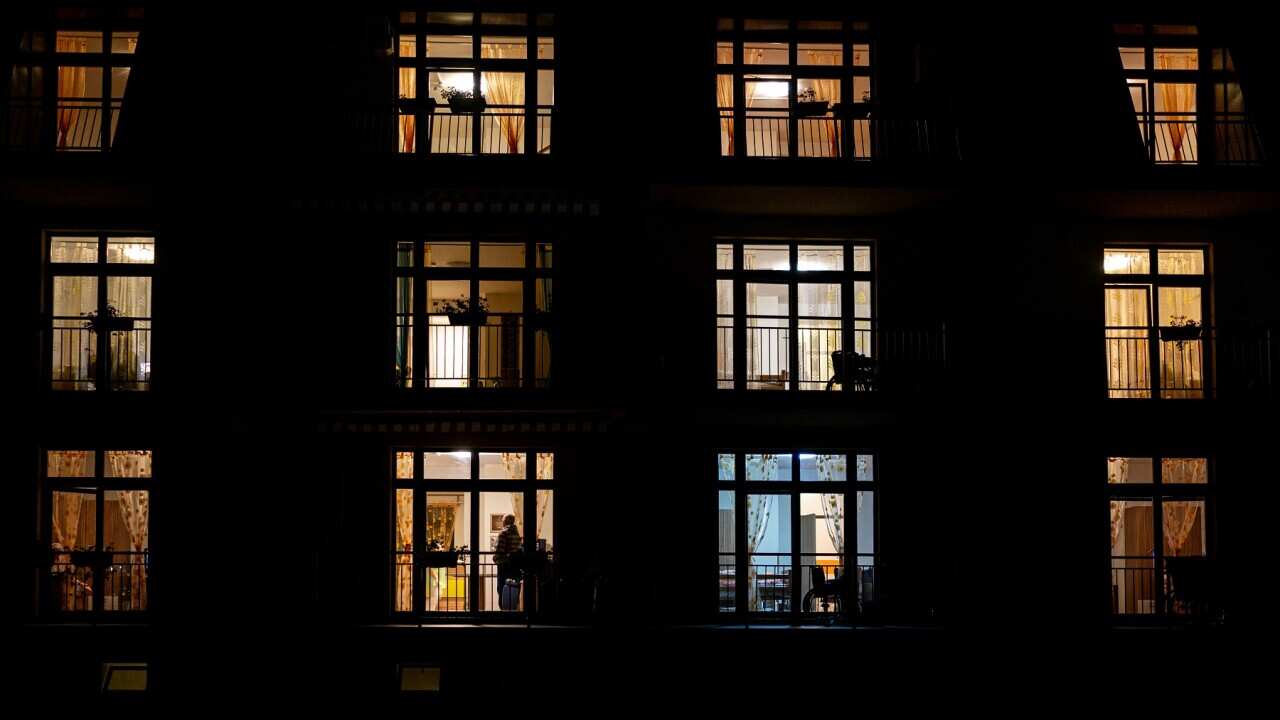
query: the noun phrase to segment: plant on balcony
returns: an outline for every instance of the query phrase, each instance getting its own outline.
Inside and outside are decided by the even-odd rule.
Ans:
[[[487,302],[483,297],[473,301],[465,297],[460,297],[455,300],[446,300],[440,304],[440,310],[446,314],[451,325],[484,325],[487,321],[489,310]]]
[[[119,310],[112,305],[108,304],[102,313],[92,311],[84,314],[87,319],[84,327],[95,332],[106,332],[131,331],[134,327],[134,319],[121,316]]]
[[[480,112],[487,108],[487,101],[482,94],[475,94],[469,90],[450,87],[442,90],[441,95],[448,103],[452,112],[458,114]]]
[[[817,99],[815,90],[812,87],[798,92],[797,99],[794,109],[794,114],[798,117],[812,117],[825,115],[828,112],[830,105],[829,101],[821,100]]]
[[[1172,316],[1168,326],[1160,327],[1160,336],[1163,341],[1173,341],[1178,349],[1182,349],[1185,342],[1197,340],[1202,336],[1203,327],[1194,319],[1183,316]]]

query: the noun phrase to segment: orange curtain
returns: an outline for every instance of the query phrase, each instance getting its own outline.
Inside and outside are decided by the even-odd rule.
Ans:
[[[1198,519],[1200,505],[1198,501],[1170,501],[1166,500],[1163,504],[1163,511],[1165,555],[1170,556],[1199,555],[1202,548],[1195,547],[1196,552],[1188,552],[1187,545]]]
[[[726,143],[724,154],[730,156],[734,155],[734,131],[733,106],[733,75],[717,75],[717,102],[722,130],[726,136]]]
[[[840,80],[836,78],[823,78],[810,80],[815,91],[815,100],[820,101],[826,101],[834,105],[840,103]],[[826,117],[821,120],[828,152],[830,157],[839,157],[839,138],[835,117]],[[831,66],[838,66],[838,59],[834,53],[808,50],[808,61],[810,65]]]
[[[73,66],[58,66],[58,86],[57,95],[59,100],[66,98],[85,98],[87,91],[87,67]],[[57,147],[66,147],[69,132],[75,123],[77,113],[84,112],[85,108],[73,107],[59,107],[57,111],[58,134]],[[80,38],[58,38],[56,42],[56,52],[87,52],[87,40]]]
[[[488,99],[492,104],[504,106],[522,106],[518,112],[512,113],[510,109],[496,117],[501,137],[509,153],[518,155],[522,150],[525,93],[524,75],[520,72],[484,72],[483,79],[489,95]],[[492,43],[484,43],[481,47],[481,57],[495,59],[521,59],[525,57],[523,46]]]
[[[415,144],[416,114],[399,114],[400,152],[414,153]],[[416,99],[416,68],[399,68],[399,97],[403,99]],[[415,47],[414,42],[400,42],[400,57],[414,57]]]
[[[1184,161],[1184,153],[1183,149],[1189,126],[1193,126],[1194,117],[1188,118],[1188,114],[1193,116],[1195,111],[1195,83],[1158,83],[1157,87],[1161,89],[1160,96],[1159,111],[1164,114],[1168,120],[1169,136],[1175,162]],[[1198,58],[1183,54],[1162,53],[1157,55],[1156,70],[1195,70],[1198,66]]]

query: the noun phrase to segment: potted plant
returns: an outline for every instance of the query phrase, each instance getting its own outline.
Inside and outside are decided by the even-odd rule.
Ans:
[[[95,332],[106,332],[129,331],[134,329],[134,319],[120,316],[119,310],[112,305],[108,304],[102,313],[94,312],[85,313],[86,321],[84,327]]]
[[[824,115],[828,112],[830,105],[828,101],[817,99],[816,92],[812,87],[801,91],[797,95],[797,99],[794,110],[794,114],[798,117],[812,117]]]
[[[399,110],[403,113],[412,113],[422,111],[429,113],[434,113],[437,106],[437,101],[430,97],[421,99],[403,96],[399,96],[397,104]]]
[[[1170,321],[1169,325],[1160,328],[1160,336],[1163,341],[1174,341],[1180,350],[1184,342],[1197,340],[1202,336],[1203,327],[1194,319],[1183,316],[1173,316]]]
[[[483,298],[472,301],[465,297],[460,297],[455,300],[447,300],[441,303],[440,308],[447,316],[451,325],[485,325],[489,311],[487,301]]]
[[[442,90],[441,94],[449,105],[452,112],[456,114],[482,112],[487,106],[487,102],[482,93],[478,95],[469,90],[450,87]]]

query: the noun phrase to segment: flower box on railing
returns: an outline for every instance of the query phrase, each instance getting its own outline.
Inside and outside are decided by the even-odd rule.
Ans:
[[[1163,326],[1159,328],[1161,340],[1181,342],[1197,340],[1202,337],[1203,327],[1196,325],[1178,325],[1176,326]]]
[[[487,108],[487,101],[483,96],[475,97],[465,97],[455,96],[448,98],[448,103],[451,110],[454,114],[466,114],[482,112]]]
[[[487,324],[488,312],[475,311],[477,312],[451,313],[447,315],[450,325],[457,326],[482,326]]]

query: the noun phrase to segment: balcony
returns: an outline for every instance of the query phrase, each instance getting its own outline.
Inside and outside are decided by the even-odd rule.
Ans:
[[[1108,396],[1112,398],[1154,398],[1200,399],[1216,397],[1269,398],[1273,392],[1274,360],[1273,340],[1269,330],[1249,332],[1225,332],[1213,327],[1135,327],[1107,327],[1105,337],[1108,372]]]
[[[1157,165],[1190,165],[1205,164],[1235,166],[1257,166],[1265,163],[1265,153],[1256,124],[1245,116],[1220,114],[1212,118],[1199,119],[1193,114],[1157,114],[1140,119],[1139,128],[1148,160]]]
[[[57,551],[52,554],[46,578],[48,591],[45,596],[49,607],[56,612],[136,612],[147,610],[149,578],[149,555],[147,551],[135,552]]]
[[[1208,619],[1218,616],[1221,612],[1216,591],[1217,582],[1212,561],[1205,557],[1169,557],[1160,559],[1158,569],[1156,559],[1150,556],[1137,557],[1113,557],[1111,563],[1111,602],[1113,615],[1134,617],[1149,616]]]
[[[863,111],[837,107],[834,113],[814,116],[778,111],[746,111],[740,121],[729,111],[720,111],[721,155],[760,158],[822,158],[864,162],[887,160],[898,162],[951,162],[961,160],[959,129],[954,124],[938,120],[870,117]],[[740,124],[743,130],[740,144],[736,130]]]
[[[51,387],[55,390],[148,390],[151,382],[151,328],[136,326],[148,321],[135,321],[135,326],[130,329],[99,330],[85,327],[83,321],[72,321],[73,325],[63,320],[55,320],[55,326],[52,330],[51,363]],[[98,353],[98,347],[106,347],[108,352]]]
[[[739,350],[745,361],[742,368],[735,368],[733,348],[735,329],[730,318],[721,318],[717,331],[718,356],[717,386],[725,390],[742,386],[733,381],[736,373],[745,380],[747,390],[790,390],[839,391],[859,393],[920,391],[938,385],[948,369],[946,327],[919,329],[872,328],[869,321],[854,321],[855,328],[843,328],[838,320],[800,318],[794,327],[782,326],[780,319],[748,316],[742,333],[743,345]]]
[[[59,100],[56,108],[50,108],[40,102],[13,100],[8,104],[0,131],[0,140],[6,149],[24,151],[51,149],[61,152],[88,151],[100,151],[111,148],[116,134],[120,113],[120,103],[114,100],[105,110],[102,101]],[[103,123],[109,109],[109,123]]]
[[[528,553],[530,560],[521,576],[519,590],[505,599],[501,598],[498,582],[498,567],[491,552],[469,553],[464,549],[456,553],[420,553],[398,551],[393,553],[393,609],[397,612],[414,612],[416,590],[422,593],[422,611],[427,614],[445,616],[496,613],[527,613],[533,615],[550,609],[558,579],[553,555],[545,553]]]
[[[878,599],[875,565],[867,558],[860,558],[850,578],[841,557],[833,555],[804,555],[797,565],[790,554],[754,553],[745,571],[746,608],[749,612],[770,615],[822,614],[855,617],[871,609]],[[738,577],[736,560],[732,555],[721,554],[719,565],[719,612],[724,613],[737,613],[739,601],[737,590]],[[817,587],[818,577],[824,578],[824,587]]]
[[[334,134],[325,139],[326,144],[333,144],[332,137],[343,138],[338,147],[359,153],[380,154],[387,153],[462,156],[548,155],[551,151],[553,114],[550,108],[540,108],[535,116],[528,116],[522,108],[505,108],[489,106],[485,111],[455,114],[443,110],[406,114],[404,105],[358,107],[338,114],[331,121]]]

